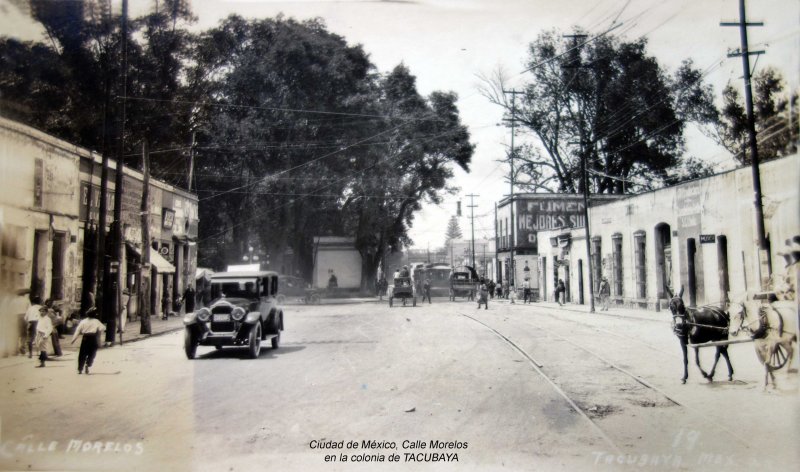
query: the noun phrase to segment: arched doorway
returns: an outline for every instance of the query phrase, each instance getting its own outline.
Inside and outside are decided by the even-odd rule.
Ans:
[[[672,253],[671,228],[669,224],[665,223],[659,223],[655,228],[654,241],[655,239],[656,263],[656,278],[658,299],[663,299],[667,298],[665,287],[669,287],[671,290],[676,291],[673,284],[672,275],[673,271],[672,267]]]

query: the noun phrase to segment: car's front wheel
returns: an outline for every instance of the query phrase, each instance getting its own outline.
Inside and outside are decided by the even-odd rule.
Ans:
[[[249,334],[248,345],[248,350],[250,358],[254,359],[259,357],[260,353],[261,343],[261,327],[260,323],[258,323],[252,327]]]
[[[184,345],[185,353],[188,359],[194,359],[195,357],[198,344],[197,336],[194,333],[190,328],[186,328],[185,331],[184,341]]]

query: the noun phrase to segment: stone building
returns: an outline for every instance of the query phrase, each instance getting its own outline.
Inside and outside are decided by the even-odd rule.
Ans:
[[[601,277],[609,279],[612,304],[649,308],[664,307],[667,298],[666,285],[676,292],[685,287],[684,298],[689,306],[720,305],[729,300],[740,300],[749,292],[759,291],[771,265],[773,274],[781,275],[785,265],[782,255],[786,242],[800,235],[800,202],[798,198],[800,177],[800,154],[760,164],[763,194],[765,229],[772,247],[760,256],[757,244],[751,168],[747,167],[590,207],[589,214],[594,293]],[[554,282],[564,279],[568,287],[568,301],[588,304],[589,290],[587,257],[584,231],[563,228],[538,231],[538,279],[547,300],[553,300]]]
[[[102,160],[99,155],[17,122],[0,117],[0,334],[0,355],[6,356],[19,351],[21,317],[18,308],[28,296],[19,294],[26,289],[43,299],[52,298],[66,314],[79,310],[85,281],[92,269],[84,262],[93,260],[99,214],[99,195]],[[150,203],[151,267],[146,268],[155,293],[168,286],[174,299],[194,276],[196,265],[197,197],[173,186],[150,179]],[[128,251],[120,267],[126,286],[136,293],[133,273],[140,268],[142,174],[125,167],[122,199],[122,220]],[[112,160],[109,172],[107,219],[109,226],[113,220],[115,164]]]

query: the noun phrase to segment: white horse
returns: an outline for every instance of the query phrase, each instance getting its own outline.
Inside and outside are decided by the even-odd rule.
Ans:
[[[731,335],[734,336],[740,331],[748,333],[753,340],[757,356],[765,369],[764,390],[772,379],[773,389],[777,388],[774,373],[786,365],[789,372],[794,356],[794,345],[797,341],[797,311],[793,302],[776,302],[764,304],[758,301],[748,301],[741,303],[733,303],[730,308],[731,322]]]

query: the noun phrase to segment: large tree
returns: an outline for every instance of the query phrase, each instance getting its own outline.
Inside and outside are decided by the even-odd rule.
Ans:
[[[689,121],[705,125],[717,119],[710,88],[702,82],[702,75],[688,60],[670,77],[653,57],[647,54],[645,38],[627,42],[608,35],[588,39],[564,40],[558,31],[542,34],[530,44],[523,93],[516,101],[516,113],[512,117],[512,98],[503,91],[508,89],[507,79],[501,72],[484,79],[483,92],[491,101],[505,108],[509,119],[515,119],[519,129],[535,136],[535,145],[524,145],[515,150],[517,169],[514,182],[525,190],[575,192],[582,191],[581,158],[587,158],[591,191],[597,193],[619,193],[652,188],[669,181],[684,159],[684,130]]]
[[[759,160],[766,161],[797,152],[798,128],[798,94],[785,92],[784,81],[780,72],[770,66],[752,76],[753,96],[753,107],[758,146]],[[723,89],[723,104],[717,129],[719,142],[732,153],[740,164],[748,164],[752,161],[749,152],[744,152],[748,145],[747,118],[743,100],[736,86],[729,84]]]
[[[467,130],[460,122],[455,94],[443,92],[419,95],[414,76],[403,64],[383,76],[375,69],[362,47],[348,45],[345,39],[328,31],[320,20],[298,21],[281,17],[254,21],[231,15],[214,28],[191,35],[187,27],[194,19],[186,0],[159,1],[147,15],[129,20],[127,42],[122,41],[119,16],[112,15],[108,0],[76,2],[36,1],[32,11],[48,32],[49,44],[0,40],[0,93],[3,112],[88,148],[122,152],[129,157],[128,165],[138,165],[141,142],[150,144],[154,177],[184,186],[191,135],[196,135],[196,188],[200,198],[200,262],[219,268],[240,257],[248,245],[256,245],[266,252],[281,253],[290,248],[301,262],[301,270],[308,276],[314,260],[314,235],[353,235],[364,261],[362,286],[371,285],[378,265],[387,253],[409,244],[408,229],[424,201],[437,203],[448,191],[454,165],[467,170],[473,150]],[[124,135],[120,122],[125,112]]]

